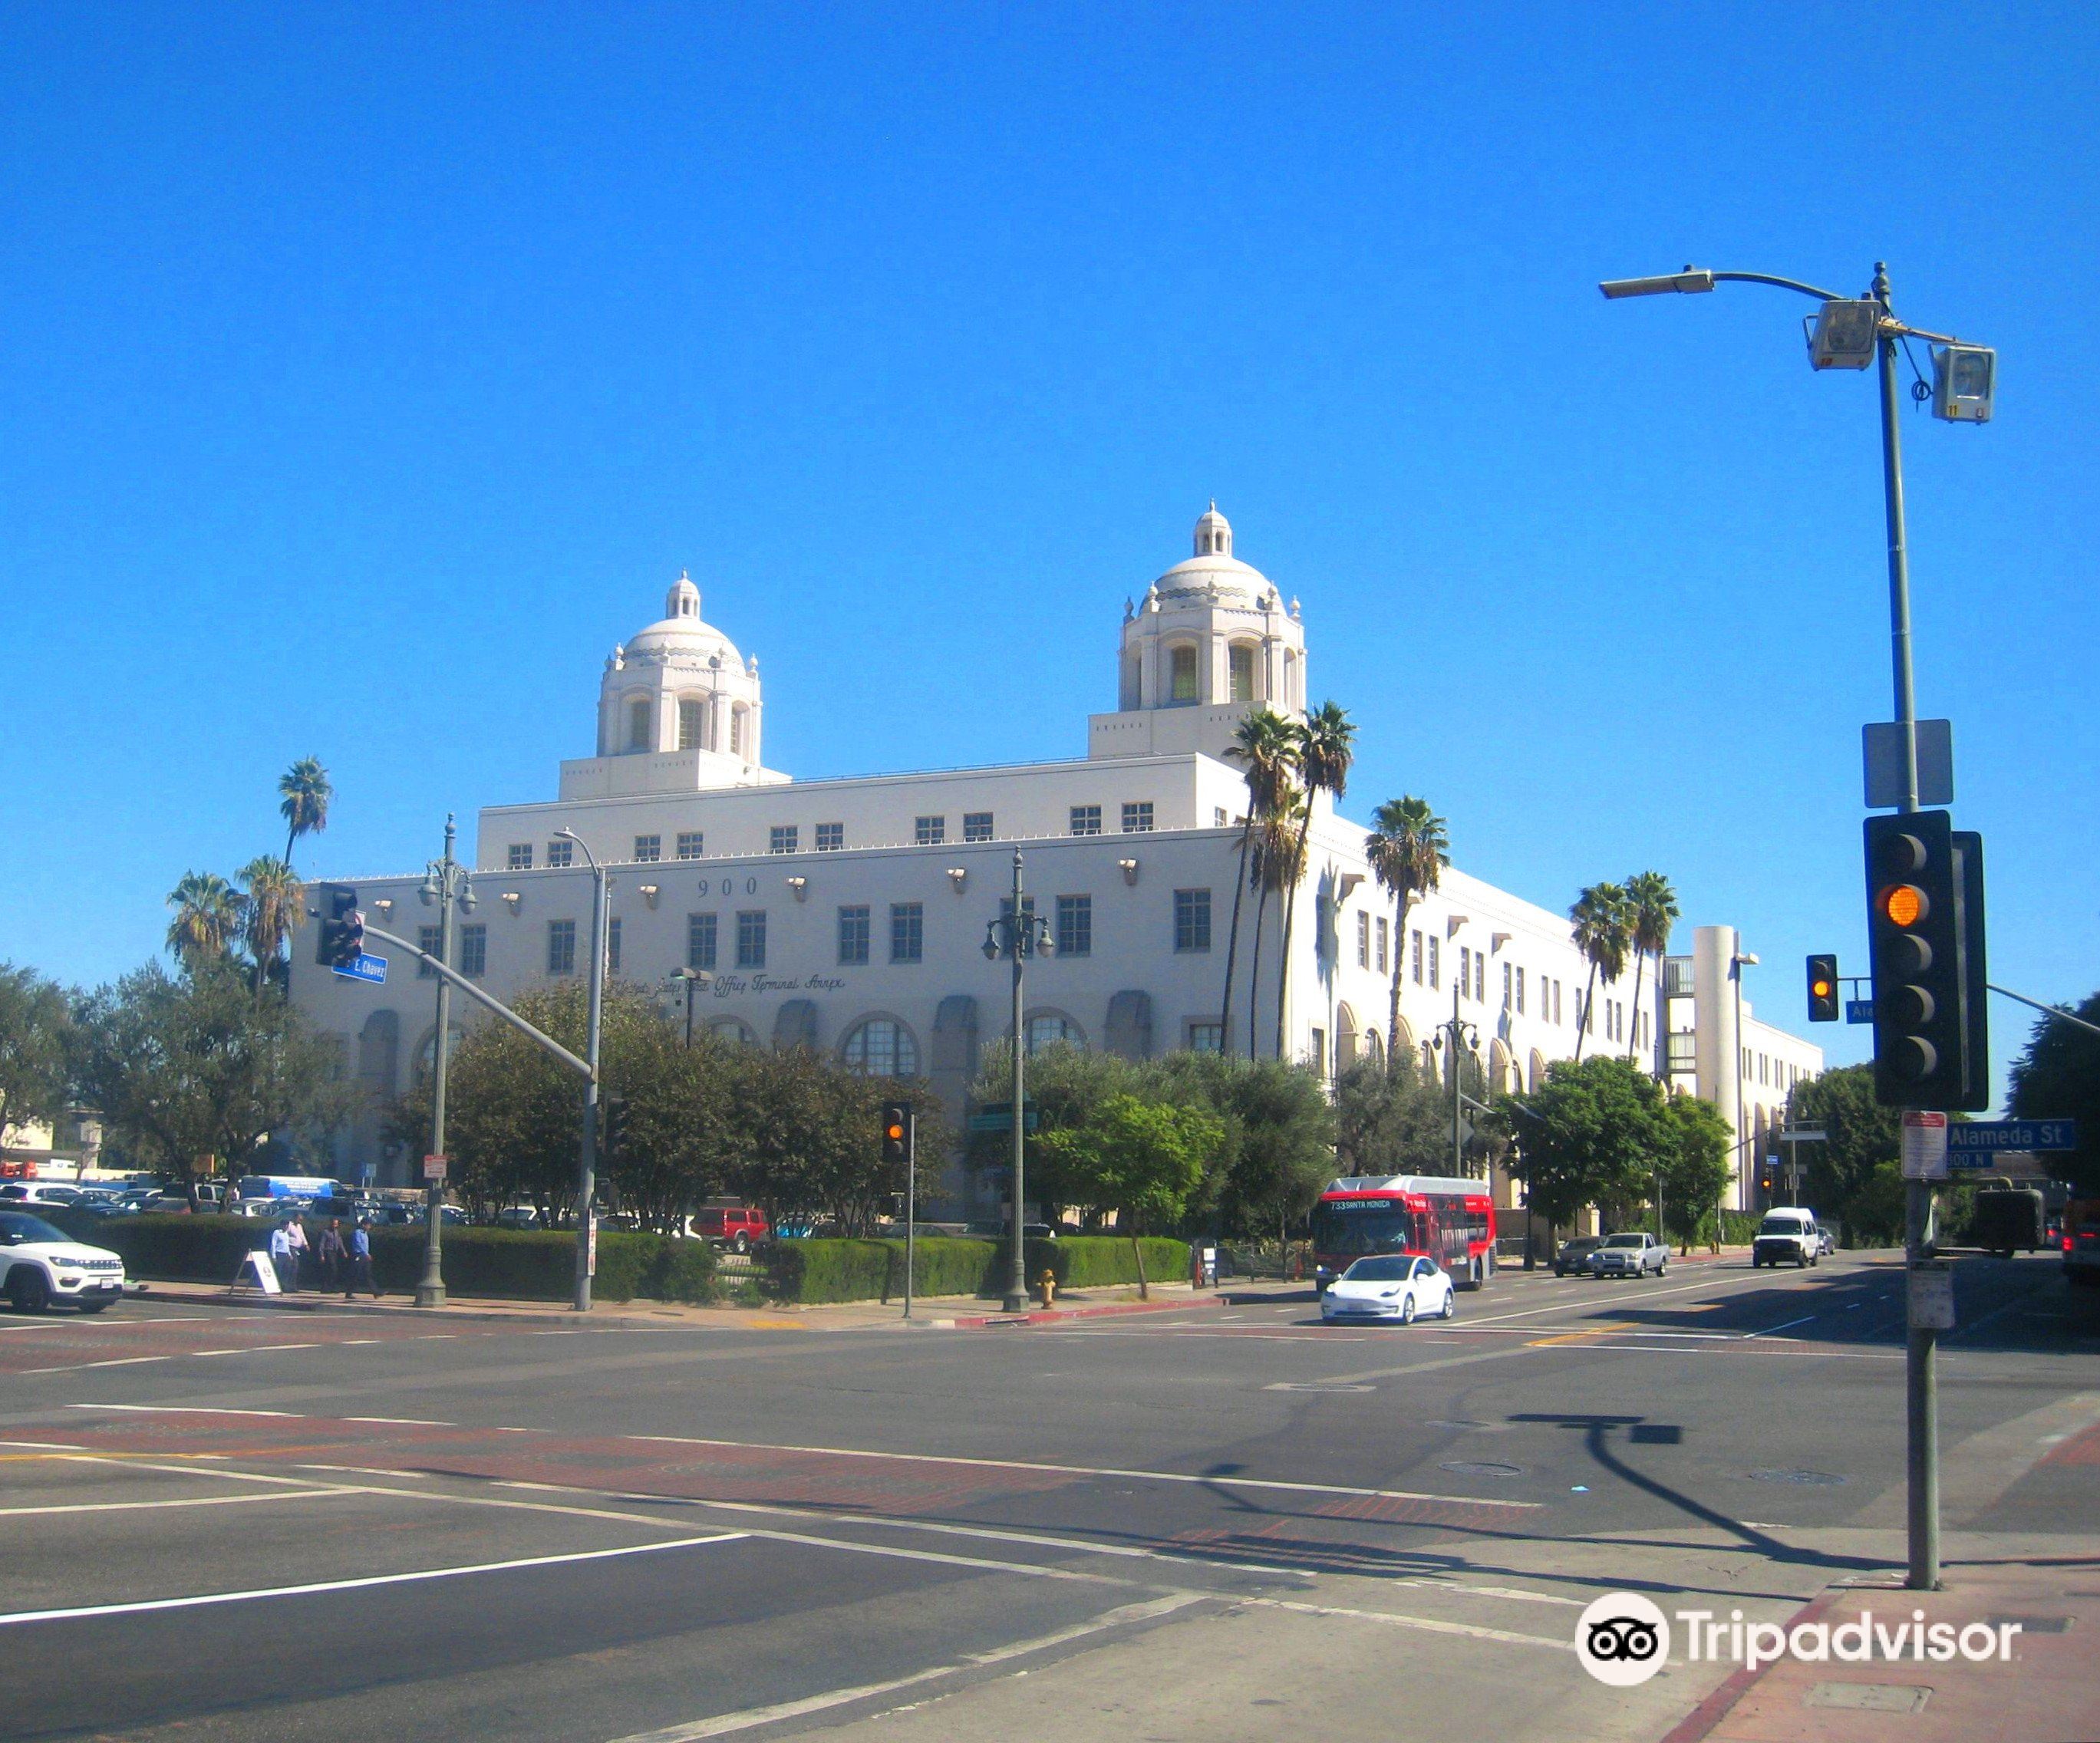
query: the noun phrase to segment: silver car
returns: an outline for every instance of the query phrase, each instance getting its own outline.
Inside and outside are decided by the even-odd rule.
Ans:
[[[1641,1277],[1651,1273],[1660,1277],[1666,1273],[1668,1249],[1652,1232],[1612,1233],[1590,1256],[1587,1264],[1591,1275],[1597,1277]]]

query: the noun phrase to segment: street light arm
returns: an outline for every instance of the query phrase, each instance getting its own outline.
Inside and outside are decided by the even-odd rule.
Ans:
[[[1790,290],[1825,302],[1842,299],[1838,294],[1795,280],[1766,274],[1711,271],[1688,267],[1680,273],[1600,282],[1600,293],[1609,300],[1656,294],[1709,293],[1720,282],[1741,282],[1762,284]]]
[[[368,924],[364,933],[406,951],[451,985],[485,1006],[505,1022],[517,1028],[588,1079],[594,1074],[586,1062],[533,1026],[470,979],[402,938]]]
[[[2100,1026],[2057,1007],[2050,1006],[1995,983],[1986,982],[1989,990],[2041,1012],[2046,1015],[2100,1035]]]

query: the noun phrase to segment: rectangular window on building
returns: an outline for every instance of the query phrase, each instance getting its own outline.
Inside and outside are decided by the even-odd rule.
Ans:
[[[1075,836],[1096,836],[1101,833],[1101,807],[1098,805],[1073,805],[1070,809],[1070,834]]]
[[[1215,1054],[1223,1051],[1223,1026],[1221,1023],[1208,1022],[1191,1022],[1188,1026],[1188,1050],[1193,1052]]]
[[[1360,911],[1357,917],[1357,947],[1359,967],[1368,969],[1371,964],[1371,915]]]
[[[774,854],[788,854],[798,851],[799,825],[776,825],[770,827],[769,836],[769,853]]]
[[[616,976],[620,973],[623,923],[620,918],[614,917],[608,920],[607,936],[607,969],[609,976]]]
[[[989,841],[994,838],[994,814],[989,810],[963,813],[963,838],[965,842]]]
[[[508,845],[506,863],[508,869],[530,869],[533,863],[533,848],[530,843],[514,843]]]
[[[1174,892],[1174,947],[1176,953],[1207,952],[1211,948],[1211,890],[1205,889],[1178,889]]]
[[[629,706],[628,747],[630,752],[642,752],[650,748],[651,726],[651,704],[646,699],[636,699]]]
[[[1389,972],[1390,927],[1388,920],[1383,916],[1376,920],[1376,971],[1383,976]]]
[[[559,838],[548,842],[546,854],[546,864],[551,867],[567,867],[573,863],[574,841],[566,838]]]
[[[1090,894],[1061,895],[1057,899],[1057,951],[1060,956],[1084,957],[1091,955],[1092,932],[1092,899]]]
[[[1311,1030],[1311,1051],[1312,1062],[1315,1073],[1324,1077],[1326,1071],[1326,1037],[1324,1030],[1316,1027]]]
[[[921,815],[915,819],[914,841],[916,845],[935,845],[942,843],[945,838],[945,817],[941,815]]]
[[[1514,973],[1512,966],[1506,962],[1502,966],[1502,1008],[1506,1010],[1513,1009],[1514,995]]]
[[[1198,701],[1200,695],[1198,650],[1194,646],[1185,645],[1174,647],[1170,651],[1170,700],[1176,704],[1190,704]]]
[[[1221,806],[1214,806],[1214,827],[1222,828],[1229,827],[1230,819],[1228,808]]]
[[[1124,833],[1151,832],[1154,831],[1154,807],[1152,801],[1127,802],[1121,805],[1122,829]]]
[[[567,976],[575,973],[576,943],[576,922],[572,920],[558,920],[549,922],[548,937],[547,972],[550,976]]]
[[[435,925],[420,925],[417,930],[418,946],[421,950],[434,957],[439,954],[441,936],[441,928]],[[435,979],[438,977],[435,969],[429,964],[418,960],[417,978]]]
[[[820,852],[842,850],[844,844],[843,822],[818,823],[815,827],[815,849]]]
[[[1524,970],[1520,965],[1514,970],[1514,1011],[1520,1015],[1524,1014],[1525,1007],[1524,996]]]
[[[704,856],[704,832],[679,832],[676,837],[676,848],[677,858],[681,860],[690,860],[700,858]]]
[[[1473,996],[1476,1002],[1485,1003],[1485,953],[1476,951],[1473,958]]]
[[[893,963],[915,964],[923,960],[924,928],[923,904],[917,902],[892,904],[890,911],[890,959]]]
[[[1553,983],[1553,1021],[1555,1025],[1561,1025],[1564,1022],[1563,994],[1565,985],[1556,979]]]
[[[1471,951],[1469,947],[1461,946],[1459,951],[1458,979],[1458,991],[1461,997],[1470,997],[1471,990]]]
[[[1235,703],[1254,700],[1255,648],[1246,644],[1235,644],[1229,649],[1229,675],[1231,700]]]
[[[838,960],[840,965],[866,965],[870,960],[871,908],[866,905],[842,907],[838,911]]]
[[[713,969],[717,964],[717,916],[712,912],[688,914],[687,968],[693,969]]]
[[[661,836],[654,833],[635,836],[633,842],[633,859],[639,863],[655,863],[661,860]]]
[[[1440,969],[1440,941],[1432,933],[1427,936],[1427,986],[1433,990],[1439,986]]]
[[[678,748],[681,751],[702,748],[704,704],[697,699],[681,699],[677,706],[678,734]]]
[[[468,924],[461,928],[459,939],[459,972],[470,978],[479,978],[485,975],[487,958],[487,928],[485,924]]]
[[[766,911],[740,911],[737,916],[737,967],[740,969],[761,969],[765,965],[767,917]]]

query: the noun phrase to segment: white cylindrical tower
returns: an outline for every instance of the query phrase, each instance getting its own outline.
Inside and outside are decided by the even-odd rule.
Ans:
[[[602,757],[680,752],[698,753],[703,771],[729,784],[753,776],[760,768],[761,688],[756,656],[747,660],[729,640],[701,618],[699,590],[682,574],[667,594],[664,617],[636,633],[609,658],[601,684],[596,753]]]

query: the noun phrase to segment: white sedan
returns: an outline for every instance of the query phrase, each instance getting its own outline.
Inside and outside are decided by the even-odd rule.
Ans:
[[[1455,1314],[1455,1286],[1451,1277],[1427,1256],[1400,1253],[1370,1255],[1358,1259],[1322,1293],[1321,1305],[1323,1321],[1328,1324],[1385,1319],[1410,1324],[1420,1315],[1451,1319]]]
[[[73,1240],[62,1231],[37,1217],[14,1211],[0,1211],[0,1290],[17,1313],[38,1313],[54,1304],[76,1305],[82,1313],[97,1313],[125,1293],[123,1261],[117,1254]]]

